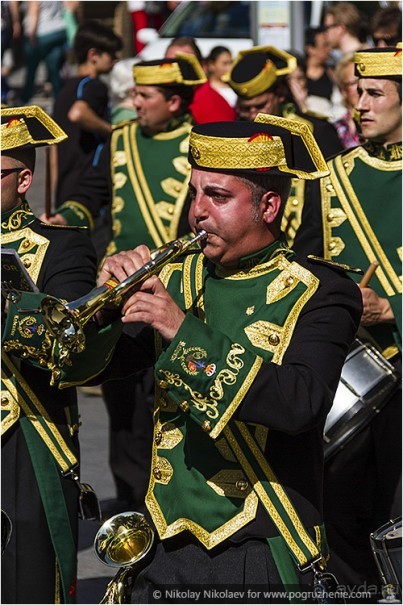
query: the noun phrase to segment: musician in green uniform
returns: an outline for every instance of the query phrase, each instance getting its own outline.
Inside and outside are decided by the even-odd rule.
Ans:
[[[1,109],[1,175],[2,211],[1,234],[2,258],[2,321],[5,332],[2,341],[2,376],[1,421],[2,434],[1,467],[2,475],[1,498],[2,509],[11,521],[11,535],[2,558],[2,603],[76,603],[78,523],[80,484],[77,395],[73,386],[62,393],[50,385],[47,368],[52,367],[58,377],[58,370],[52,359],[57,347],[45,328],[42,315],[32,313],[45,293],[66,300],[72,300],[89,292],[96,284],[96,254],[87,233],[71,227],[62,228],[41,223],[34,215],[28,202],[34,172],[36,147],[58,144],[67,136],[39,106]],[[21,303],[27,311],[19,317],[16,307]],[[29,277],[16,264],[19,258]],[[6,335],[6,325],[10,325],[10,333]],[[30,359],[35,362],[36,368],[29,364]]]
[[[115,126],[109,142],[105,146],[98,160],[97,166],[88,171],[74,197],[63,204],[51,221],[92,227],[94,217],[101,211],[112,212],[112,236],[107,249],[107,255],[144,243],[153,249],[188,232],[187,213],[187,185],[190,169],[187,159],[188,140],[192,122],[189,110],[195,86],[205,81],[205,75],[195,56],[186,54],[178,54],[175,59],[166,59],[139,63],[132,68],[136,86],[133,101],[138,116],[136,120],[123,122]],[[152,403],[153,383],[151,371],[118,382],[105,384],[102,389],[110,420],[109,449],[110,465],[116,488],[117,500],[105,504],[105,514],[111,514],[115,509],[142,508],[148,483],[149,452],[148,443],[152,428]],[[149,399],[149,411],[140,415],[135,404],[138,399]]]
[[[402,331],[401,284],[402,244],[401,240],[402,206],[401,82],[402,68],[401,48],[378,48],[355,52],[355,61],[359,98],[357,109],[360,115],[362,134],[366,141],[363,145],[344,152],[328,162],[330,175],[309,187],[302,223],[295,242],[299,254],[318,254],[338,262],[347,263],[365,269],[375,262],[379,264],[368,286],[361,289],[364,307],[362,320],[363,338],[372,342],[397,371],[401,372],[401,335]],[[368,418],[370,424],[326,464],[325,499],[325,517],[335,555],[332,560],[339,563],[339,575],[345,584],[375,583],[378,578],[369,543],[368,535],[392,518],[401,514],[399,479],[401,475],[401,391],[384,399],[381,411]]]
[[[302,111],[296,103],[290,102],[289,98],[291,94],[290,88],[286,81],[286,76],[297,71],[302,71],[295,56],[287,52],[271,46],[258,46],[238,53],[231,70],[225,77],[238,96],[237,106],[238,120],[253,120],[259,112],[280,116],[307,124],[314,136],[325,159],[343,150],[335,128],[325,118],[307,110]],[[305,195],[305,182],[299,179],[293,179],[289,199],[285,208],[283,216],[282,228],[286,235],[288,244],[292,246],[293,241],[300,224]]]
[[[101,380],[128,374],[143,365],[154,365],[156,389],[150,484],[146,498],[147,516],[158,534],[154,550],[136,572],[131,602],[154,602],[152,589],[197,587],[201,589],[263,587],[273,591],[286,586],[293,600],[300,584],[311,585],[313,561],[323,569],[326,545],[321,512],[322,505],[323,425],[337,386],[344,359],[358,326],[362,308],[359,290],[340,265],[298,258],[287,246],[279,227],[292,176],[308,180],[323,176],[326,165],[307,125],[263,114],[254,122],[215,123],[196,126],[191,132],[189,158],[191,164],[189,224],[194,233],[207,232],[207,239],[201,243],[202,253],[195,251],[165,266],[160,273],[144,282],[123,306],[124,333]],[[98,282],[108,281],[112,275],[124,279],[149,260],[149,248],[144,246],[106,258]],[[134,337],[130,328],[141,321],[142,331]]]

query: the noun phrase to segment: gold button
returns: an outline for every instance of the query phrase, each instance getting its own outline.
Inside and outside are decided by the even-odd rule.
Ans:
[[[168,387],[168,383],[166,381],[162,380],[161,379],[158,383],[158,386],[162,389],[167,389]]]
[[[294,278],[292,276],[288,276],[284,281],[285,286],[289,286],[293,285],[294,281]]]
[[[210,432],[212,429],[212,427],[210,421],[206,420],[204,420],[201,425],[202,430],[206,432]]]
[[[336,245],[335,242],[330,242],[328,245],[328,249],[331,250],[333,250],[334,249]]]
[[[155,438],[155,442],[158,446],[161,443],[162,439],[162,434],[159,430],[157,433],[156,431]]]
[[[168,213],[169,215],[173,215],[174,211],[172,207],[169,207],[168,209]]]
[[[360,70],[363,72],[365,72],[366,68],[365,64],[361,62],[359,65]]]
[[[249,486],[248,481],[241,479],[243,480],[238,480],[235,485],[236,485],[236,488],[241,491],[246,491]]]
[[[53,369],[53,375],[56,380],[58,380],[59,379],[61,375],[61,371],[59,369],[55,369],[54,371]]]
[[[6,352],[10,351],[10,347],[11,348],[9,344],[4,344],[3,347],[2,346],[4,352]]]
[[[298,206],[299,202],[299,200],[297,199],[293,199],[292,201],[292,205],[294,206]]]
[[[327,216],[327,220],[328,222],[332,222],[335,217],[333,213],[328,213]]]
[[[3,395],[2,394],[1,400],[1,404],[2,406],[6,406],[9,402],[9,400],[7,396]]]
[[[279,336],[275,333],[271,333],[273,334],[270,334],[268,339],[270,344],[274,346],[276,346],[279,344],[280,340]]]
[[[31,260],[27,258],[23,258],[22,261],[24,265],[26,268],[30,268],[32,263],[31,264]]]
[[[333,185],[329,184],[327,185],[326,186],[326,190],[329,192],[333,192],[334,190]]]
[[[196,159],[196,160],[200,158],[200,152],[197,148],[192,146],[191,149],[192,156]]]
[[[162,475],[162,474],[161,470],[157,467],[156,466],[153,470],[153,474],[156,479],[159,480],[161,479]]]
[[[174,189],[176,192],[180,192],[182,188],[182,186],[180,185],[175,185]]]
[[[31,244],[29,240],[28,239],[24,239],[22,243],[22,247],[25,248],[29,248]]]
[[[188,412],[190,408],[189,404],[185,401],[183,401],[179,404],[179,408],[184,412]]]
[[[344,168],[348,169],[347,168],[349,167],[349,163],[348,161],[344,161],[343,164]]]

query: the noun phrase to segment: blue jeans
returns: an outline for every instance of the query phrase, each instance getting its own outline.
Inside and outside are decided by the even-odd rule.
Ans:
[[[22,101],[25,103],[29,102],[34,92],[35,78],[37,69],[40,63],[44,61],[47,69],[48,79],[52,86],[53,97],[59,92],[61,85],[60,71],[64,62],[67,39],[65,30],[59,30],[59,31],[39,37],[38,36],[36,46],[32,46],[28,38],[24,38],[24,52],[26,67],[26,71],[25,82],[22,94]]]

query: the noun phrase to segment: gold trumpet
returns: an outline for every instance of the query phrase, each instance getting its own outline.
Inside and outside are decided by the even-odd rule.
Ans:
[[[41,302],[40,308],[46,325],[51,334],[56,338],[62,348],[69,353],[81,353],[85,348],[85,341],[84,326],[97,312],[108,304],[112,304],[117,308],[121,305],[123,297],[135,286],[143,282],[150,277],[158,273],[167,264],[175,258],[191,248],[194,244],[206,238],[208,233],[204,229],[191,239],[178,239],[152,251],[150,260],[120,283],[114,278],[109,279],[106,283],[80,298],[68,303],[64,303],[52,296],[46,296]]]
[[[121,568],[109,583],[104,596],[100,603],[124,603],[128,602],[129,577],[134,567],[151,549],[154,539],[154,531],[143,515],[136,512],[125,512],[112,517],[105,522],[98,531],[94,540],[94,546],[95,552],[100,561],[107,565]]]

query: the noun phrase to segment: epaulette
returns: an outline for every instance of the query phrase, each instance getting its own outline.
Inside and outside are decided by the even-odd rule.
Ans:
[[[307,257],[308,261],[318,264],[324,265],[337,270],[345,272],[350,272],[355,273],[362,274],[365,272],[359,268],[355,268],[350,266],[346,264],[340,263],[320,257],[313,255],[308,255]]]
[[[90,232],[90,231],[89,227],[85,226],[65,225],[47,223],[40,221],[41,226],[47,228],[61,229],[68,230],[80,231],[85,233]]]
[[[117,122],[117,123],[112,125],[112,131],[123,127],[131,124],[137,120],[135,119],[128,119]]]

